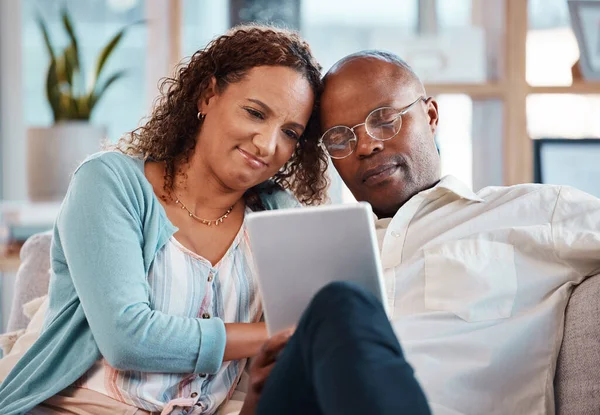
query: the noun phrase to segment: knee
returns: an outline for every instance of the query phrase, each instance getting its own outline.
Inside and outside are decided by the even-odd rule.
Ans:
[[[318,291],[314,298],[314,302],[326,302],[338,299],[345,299],[367,295],[368,293],[365,289],[355,283],[346,281],[336,281],[328,284]]]
[[[345,281],[337,281],[328,284],[317,293],[310,304],[309,309],[320,314],[326,314],[331,315],[340,312],[349,312],[351,309],[362,308],[360,309],[381,307],[380,301],[371,293],[357,284]]]

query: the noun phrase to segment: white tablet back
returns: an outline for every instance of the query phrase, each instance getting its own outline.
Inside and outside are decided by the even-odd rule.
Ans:
[[[358,284],[374,294],[386,306],[382,273],[372,211],[367,203],[266,211],[249,214],[247,224],[260,287],[263,300],[267,328],[270,335],[296,325],[314,295],[323,287],[332,281],[350,281]]]

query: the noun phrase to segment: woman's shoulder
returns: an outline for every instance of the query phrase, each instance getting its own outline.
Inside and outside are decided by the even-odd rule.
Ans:
[[[144,173],[143,169],[144,163],[143,159],[130,156],[118,151],[102,151],[91,155],[86,158],[75,171],[76,175],[81,169],[92,169],[100,172],[104,171],[108,173],[111,171],[116,174],[123,173],[133,173],[134,176]]]
[[[71,186],[80,192],[84,192],[89,197],[89,192],[100,192],[106,197],[115,197],[120,200],[128,200],[133,201],[150,200],[153,193],[152,187],[146,178],[144,172],[144,161],[116,151],[104,151],[92,155],[85,159],[74,172]]]
[[[77,178],[78,182],[91,182],[88,184],[109,184],[123,190],[130,189],[132,184],[136,188],[142,188],[142,191],[147,190],[148,184],[144,172],[144,160],[140,158],[136,158],[122,153],[118,151],[102,151],[94,154],[86,158],[77,168],[73,173],[73,177]]]

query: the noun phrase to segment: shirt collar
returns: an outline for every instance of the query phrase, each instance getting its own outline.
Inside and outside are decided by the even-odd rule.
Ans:
[[[465,199],[474,202],[485,202],[485,200],[480,197],[468,186],[457,178],[451,175],[446,175],[448,176],[443,177],[433,189],[430,189],[430,191],[434,191],[437,189],[442,189],[455,194],[463,199]]]
[[[479,203],[485,202],[485,200],[477,195],[473,190],[459,179],[451,175],[447,175],[440,180],[437,185],[432,188],[423,191],[418,194],[428,199],[433,199],[440,197],[439,192],[447,193],[448,192],[453,193],[463,199]],[[374,220],[378,223],[380,227],[386,227],[389,222],[382,222],[386,220],[386,218],[380,219],[373,213]],[[401,207],[398,212],[402,209]]]

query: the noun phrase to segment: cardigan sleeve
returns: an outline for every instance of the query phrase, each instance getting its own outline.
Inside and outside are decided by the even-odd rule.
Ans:
[[[127,178],[120,177],[110,165],[99,158],[86,161],[75,173],[57,221],[57,241],[63,254],[65,268],[72,281],[99,350],[110,365],[120,370],[175,373],[216,373],[221,366],[226,340],[224,323],[220,318],[202,319],[170,315],[149,308],[149,291],[143,258],[142,204],[127,186]]]

